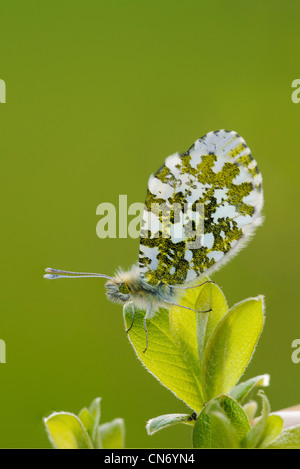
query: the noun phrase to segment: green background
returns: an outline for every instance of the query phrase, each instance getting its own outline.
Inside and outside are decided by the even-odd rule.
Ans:
[[[113,274],[119,264],[126,268],[137,261],[138,239],[99,239],[96,235],[96,206],[104,201],[118,204],[118,194],[128,194],[128,204],[144,201],[148,177],[162,165],[165,157],[177,151],[184,152],[197,139],[209,131],[223,128],[236,131],[245,138],[263,174],[265,197],[265,222],[249,245],[213,278],[223,290],[230,305],[250,296],[264,294],[266,298],[266,324],[254,357],[244,376],[271,373],[271,386],[267,392],[274,410],[300,403],[299,382],[300,365],[291,361],[291,342],[300,336],[298,267],[299,223],[298,219],[299,127],[300,104],[291,102],[292,81],[300,76],[299,49],[299,25],[300,5],[298,1],[244,1],[154,0],[150,1],[94,0],[26,1],[0,0],[0,78],[6,81],[8,102],[0,106],[1,132],[1,299],[0,338],[6,341],[7,363],[0,366],[0,447],[50,447],[41,418],[56,410],[76,412],[98,395],[103,397],[102,421],[123,416],[127,431],[127,448],[191,447],[190,427],[186,426],[170,428],[151,437],[145,431],[145,420],[164,413],[185,412],[188,408],[147,372],[137,359],[124,331],[121,306],[106,302],[103,280],[98,279],[50,282],[43,279],[43,269],[48,266],[68,269]]]

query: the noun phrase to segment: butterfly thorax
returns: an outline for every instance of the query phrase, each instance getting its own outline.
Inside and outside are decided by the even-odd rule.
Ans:
[[[144,278],[141,276],[138,268],[135,266],[129,271],[123,271],[119,270],[115,276],[105,284],[107,297],[111,302],[124,303],[133,300],[136,305],[142,308],[149,304],[160,305],[165,302],[169,302],[173,300],[175,296],[173,288],[163,282],[160,282],[156,285],[152,285],[146,282]]]

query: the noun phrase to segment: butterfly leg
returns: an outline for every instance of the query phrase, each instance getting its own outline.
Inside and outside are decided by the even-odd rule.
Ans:
[[[143,349],[143,353],[145,353],[148,347],[148,332],[146,322],[146,320],[152,316],[152,305],[151,303],[148,307],[146,314],[145,313],[143,324],[144,322],[144,328],[146,335],[146,346],[144,350]]]
[[[133,300],[132,303],[132,321],[130,326],[126,331],[127,334],[131,329],[133,325],[134,321],[135,310]]]
[[[206,311],[202,311],[196,310],[192,308],[181,305],[179,305],[175,303],[168,302],[168,304],[172,305],[173,306],[182,308],[186,309],[199,313],[207,313],[212,311],[212,309],[210,309]]]
[[[185,290],[199,287],[204,285],[208,283],[212,283],[215,284],[215,282],[209,280],[204,282],[201,284],[192,286],[184,287],[175,285],[173,286],[171,285],[169,286],[173,288]]]

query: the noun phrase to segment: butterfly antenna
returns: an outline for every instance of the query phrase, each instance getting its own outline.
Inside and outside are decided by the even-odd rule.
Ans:
[[[97,277],[104,278],[112,281],[112,277],[105,275],[97,273],[96,273],[74,272],[61,270],[50,268],[46,268],[44,271],[48,273],[44,275],[44,278],[51,279],[51,280],[61,278],[78,278]]]

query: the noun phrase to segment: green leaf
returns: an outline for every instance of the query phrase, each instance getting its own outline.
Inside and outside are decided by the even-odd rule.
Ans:
[[[195,361],[192,356],[190,361],[187,354],[182,354],[180,343],[176,342],[170,329],[169,315],[169,311],[165,309],[159,309],[158,313],[151,319],[147,321],[148,335],[149,339],[147,352],[143,353],[145,346],[145,333],[143,323],[145,313],[139,310],[135,310],[134,324],[129,333],[129,338],[139,358],[150,372],[164,385],[168,388],[179,398],[186,402],[189,406],[197,411],[202,407],[203,401],[202,391],[198,371],[194,365]],[[132,320],[132,311],[131,307],[124,308],[126,327],[128,328]],[[196,331],[190,326],[191,340],[196,345],[193,335]]]
[[[101,397],[97,397],[97,398],[93,400],[88,409],[85,407],[79,412],[78,416],[83,424],[89,435],[95,448],[102,448],[102,444],[98,429],[100,421],[101,411],[100,405],[101,401]]]
[[[211,414],[211,438],[212,444],[211,448],[216,448],[220,449],[224,448],[228,449],[229,448],[239,448],[239,442],[236,433],[235,429],[225,414],[216,411]]]
[[[246,413],[248,417],[249,422],[251,422],[254,418],[257,411],[258,406],[256,401],[252,400],[243,405],[243,408]]]
[[[241,443],[242,447],[249,448],[256,448],[261,440],[263,436],[268,417],[270,410],[270,405],[268,400],[262,390],[258,393],[262,399],[262,412],[261,416],[257,421],[252,427]]]
[[[264,448],[278,436],[281,432],[283,428],[283,420],[280,416],[276,415],[269,415],[267,418],[263,432],[259,442],[257,446],[257,448]]]
[[[237,443],[244,438],[250,428],[249,422],[246,414],[242,407],[233,399],[228,396],[219,396],[206,405],[204,409],[200,413],[195,424],[193,431],[193,448],[210,448],[225,447],[224,445],[233,445],[228,447],[236,447]],[[220,417],[220,412],[224,415],[225,419]],[[217,413],[212,421],[212,415],[216,413]],[[221,431],[226,434],[220,434]]]
[[[206,279],[203,279],[203,286],[186,290],[184,295],[181,297],[180,304],[199,311],[198,314],[182,308],[175,307],[170,309],[170,323],[172,334],[181,349],[182,353],[186,355],[188,361],[193,360],[193,365],[200,377],[200,371],[201,359],[205,345],[214,328],[223,315],[228,311],[226,300],[222,292],[218,286]],[[202,313],[209,310],[213,310],[209,313]]]
[[[125,427],[123,419],[119,418],[110,421],[112,422],[105,423],[99,426],[99,434],[101,438],[102,444],[102,449],[121,449],[125,447]]]
[[[58,449],[92,449],[93,446],[89,436],[80,419],[75,414],[64,412],[59,412],[51,414],[48,418],[43,419],[48,433],[48,435],[50,440],[54,447]]]
[[[246,381],[238,384],[229,392],[229,395],[239,402],[240,403],[242,403],[247,397],[254,387],[265,386],[265,387],[269,385],[270,377],[268,374],[263,375],[257,376]]]
[[[282,431],[280,435],[274,440],[269,444],[265,447],[268,449],[300,449],[300,425],[296,425],[296,426],[288,428]]]
[[[93,424],[91,437],[95,447],[97,448],[101,448],[102,447],[102,443],[101,438],[99,434],[99,428],[101,413],[101,398],[97,397],[91,403],[89,408],[89,412],[93,420]]]
[[[214,329],[223,316],[227,313],[228,309],[226,300],[220,288],[216,284],[208,283],[200,290],[197,300],[195,302],[196,310],[203,311],[213,310],[208,314],[203,314],[199,313],[197,316],[197,328],[198,350],[198,357],[201,364],[204,351],[207,343]]]
[[[82,423],[84,427],[88,433],[91,439],[92,439],[93,433],[93,429],[94,421],[89,411],[85,406],[79,413],[78,416]]]
[[[189,414],[166,414],[149,420],[147,423],[146,428],[148,435],[151,435],[162,429],[181,423],[193,425],[195,423],[195,419]]]
[[[94,425],[99,425],[100,421],[101,413],[101,399],[102,398],[98,397],[94,399],[90,405],[89,410],[90,415],[91,415],[94,422]]]
[[[226,313],[227,307],[225,299],[219,288],[210,282],[199,287],[183,290],[179,304],[203,311],[213,308],[213,312],[204,314],[173,306],[170,311],[161,308],[154,317],[147,321],[147,325],[149,341],[147,350],[144,354],[145,344],[145,332],[143,324],[144,312],[137,310],[135,312],[134,324],[129,333],[129,338],[139,358],[147,368],[161,383],[172,391],[177,397],[181,399],[190,407],[198,412],[202,409],[204,402],[203,392],[201,382],[201,366],[199,360],[199,355],[219,319]],[[129,306],[124,309],[124,314],[126,329],[132,324],[132,308]],[[198,341],[200,345],[199,351]]]
[[[202,380],[205,399],[208,401],[220,394],[228,393],[235,385],[240,378],[250,360],[262,330],[263,324],[263,299],[261,297],[246,300],[234,306],[219,322],[215,328],[208,342],[204,352],[202,371]]]

